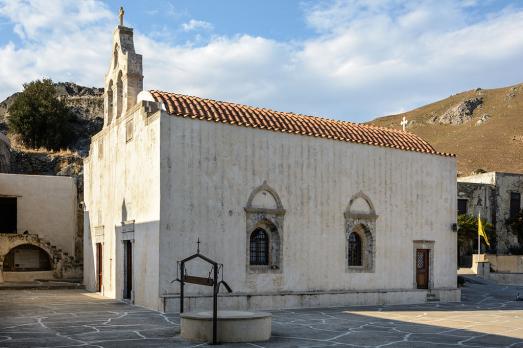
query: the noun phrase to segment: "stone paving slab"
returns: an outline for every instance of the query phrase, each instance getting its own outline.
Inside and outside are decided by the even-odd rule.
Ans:
[[[523,348],[523,301],[515,301],[516,292],[523,293],[523,287],[499,286],[488,282],[483,284],[477,283],[467,283],[462,292],[463,301],[459,303],[432,303],[411,305],[331,308],[287,310],[273,311],[273,335],[269,342],[221,345],[221,347],[426,347],[500,347]],[[0,347],[199,347],[208,345],[187,342],[179,337],[179,318],[177,314],[164,314],[134,306],[77,289],[43,290],[11,290],[0,290]]]

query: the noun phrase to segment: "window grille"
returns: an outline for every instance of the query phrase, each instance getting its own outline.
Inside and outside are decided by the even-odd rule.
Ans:
[[[349,266],[362,266],[362,243],[361,238],[357,233],[353,232],[349,235],[349,249],[348,258]]]
[[[262,229],[259,228],[253,231],[250,237],[250,265],[268,265],[269,261],[268,249],[269,241],[267,233]]]

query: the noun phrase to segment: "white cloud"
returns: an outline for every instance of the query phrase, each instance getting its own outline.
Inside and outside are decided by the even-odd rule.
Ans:
[[[208,31],[213,29],[213,25],[211,23],[204,21],[192,19],[190,21],[182,24],[182,29],[185,31],[204,30]]]
[[[474,3],[413,1],[348,0],[325,3],[306,9],[307,23],[316,30],[316,35],[304,41],[291,43],[243,34],[225,37],[213,37],[204,45],[174,44],[156,35],[135,30],[136,50],[143,55],[145,87],[173,91],[297,112],[361,121],[393,111],[409,109],[466,89],[507,85],[523,81],[523,70],[519,67],[523,59],[523,10],[512,9],[489,14],[480,19],[468,16]],[[19,89],[22,82],[46,75],[56,80],[70,80],[83,84],[100,86],[109,63],[111,35],[116,19],[102,2],[90,1],[53,1],[53,12],[41,7],[38,1],[13,3],[0,1],[0,15],[8,18],[24,40],[21,46],[10,43],[0,48],[0,99]],[[196,28],[198,24],[191,25],[189,20],[186,26]]]

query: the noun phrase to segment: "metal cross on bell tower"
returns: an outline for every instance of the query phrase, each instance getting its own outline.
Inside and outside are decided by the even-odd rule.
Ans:
[[[408,126],[408,122],[405,116],[403,116],[402,121],[401,120],[400,124],[402,127],[404,132],[406,129],[407,124]]]

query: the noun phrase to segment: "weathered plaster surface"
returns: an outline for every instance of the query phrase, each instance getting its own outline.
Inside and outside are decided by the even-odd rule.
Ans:
[[[76,186],[72,177],[31,175],[9,174],[0,174],[0,196],[17,196],[17,232],[20,234],[27,231],[31,234],[36,234],[40,237],[50,241],[53,245],[74,256],[77,225],[77,205]]]
[[[236,292],[252,294],[276,291],[312,291],[390,289],[413,289],[413,240],[434,241],[434,288],[456,288],[455,259],[447,256],[456,254],[456,234],[450,230],[456,216],[455,160],[451,158],[286,134],[173,117],[162,114],[161,171],[162,185],[160,261],[160,294],[177,293],[178,287],[170,281],[176,277],[176,261],[194,252],[197,237],[202,241],[202,252],[224,264],[224,277]],[[285,213],[283,225],[283,273],[249,274],[242,260],[246,260],[245,205],[252,191],[265,182],[279,194]],[[346,273],[346,226],[344,214],[353,195],[361,191],[370,198],[376,212],[376,260],[373,273]],[[207,293],[205,288],[188,286],[188,293]],[[206,275],[208,270],[195,268],[189,272]]]
[[[2,266],[5,256],[14,248],[20,245],[29,244],[36,246],[44,250],[50,257],[54,277],[59,278],[71,276],[75,277],[81,273],[75,262],[80,255],[76,255],[77,233],[77,191],[73,178],[69,177],[11,174],[0,174],[0,196],[17,197],[17,234],[0,234],[0,281],[16,279],[17,275],[2,277]]]
[[[136,105],[123,117],[117,119],[110,126],[105,128],[93,138],[89,157],[85,161],[84,169],[85,191],[84,195],[85,203],[85,272],[84,283],[89,290],[96,290],[95,263],[95,243],[102,243],[104,256],[103,271],[103,295],[121,299],[123,295],[123,240],[130,239],[124,235],[131,232],[122,228],[124,222],[133,221],[133,257],[134,269],[133,273],[135,302],[150,308],[158,308],[158,278],[159,258],[158,247],[160,200],[159,151],[159,115],[145,112],[140,105]],[[131,141],[126,138],[126,125],[130,119],[133,123],[133,135]]]

